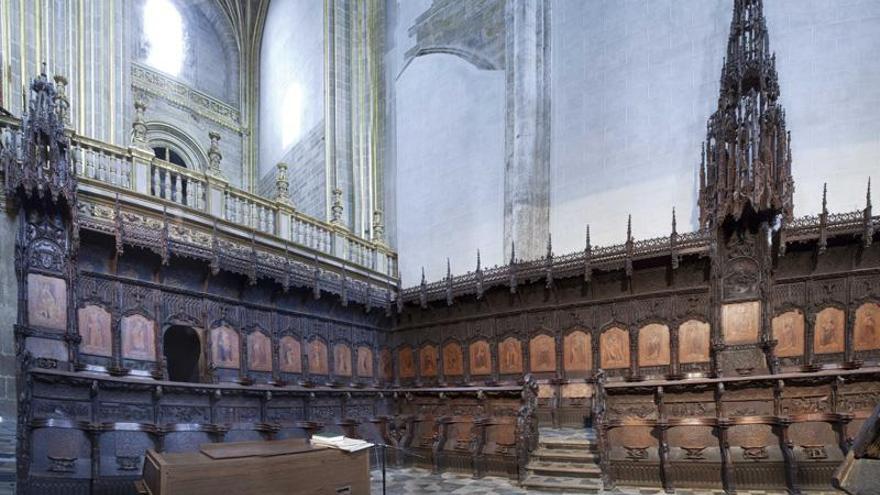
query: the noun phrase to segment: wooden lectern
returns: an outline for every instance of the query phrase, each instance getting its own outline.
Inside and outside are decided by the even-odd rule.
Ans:
[[[277,494],[366,495],[370,494],[369,463],[369,450],[350,453],[335,449],[311,446],[306,439],[208,444],[201,446],[200,452],[163,454],[149,449],[144,460],[143,479],[137,486],[141,493],[152,495],[203,495],[248,494],[271,495]]]

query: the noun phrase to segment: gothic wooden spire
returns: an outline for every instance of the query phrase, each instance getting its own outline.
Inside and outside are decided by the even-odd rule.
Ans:
[[[868,180],[866,196],[866,206],[863,213],[864,222],[863,246],[868,249],[872,244],[874,232],[871,193],[871,180],[869,176]]]
[[[790,136],[786,129],[784,109],[777,103],[779,89],[774,55],[770,53],[768,35],[761,0],[735,0],[726,58],[722,68],[718,109],[708,120],[704,163],[700,171],[700,223],[702,227],[718,226],[729,216],[738,221],[747,207],[757,212],[783,215],[785,222],[792,219],[792,201],[793,183],[791,172]]]
[[[592,276],[592,249],[590,235],[590,229],[589,224],[586,227],[586,234],[584,254],[584,283],[590,283]]]

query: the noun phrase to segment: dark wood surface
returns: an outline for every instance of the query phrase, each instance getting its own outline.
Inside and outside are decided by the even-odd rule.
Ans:
[[[214,495],[221,493],[268,495],[297,493],[305,495],[347,493],[354,495],[368,495],[370,491],[369,476],[369,450],[352,453],[327,448],[311,448],[306,441],[297,439],[280,442],[247,442],[226,444],[222,446],[227,452],[241,454],[230,458],[214,459],[202,452],[192,452],[172,454],[161,454],[152,449],[148,450],[144,468],[144,482],[151,495],[187,494],[192,495]]]

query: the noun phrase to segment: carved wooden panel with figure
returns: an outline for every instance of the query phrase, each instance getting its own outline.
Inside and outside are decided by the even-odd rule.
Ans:
[[[860,351],[880,349],[880,304],[869,302],[861,305],[856,312],[856,316],[854,334],[854,349]]]
[[[606,330],[601,334],[600,341],[600,351],[601,367],[605,369],[617,369],[630,367],[630,360],[629,333],[624,329],[617,327],[613,327]]]
[[[569,372],[586,372],[591,370],[592,366],[592,355],[590,345],[590,334],[580,330],[574,330],[565,336],[563,342],[563,361],[564,369]]]
[[[388,349],[383,349],[380,353],[380,366],[382,375],[382,379],[389,381],[393,380],[393,360],[391,351]]]
[[[508,337],[499,344],[499,369],[500,373],[504,374],[523,373],[522,346],[520,341],[514,337]]]
[[[308,365],[309,373],[321,375],[329,375],[328,351],[326,345],[321,339],[315,338],[308,343],[308,356],[309,360]]]
[[[156,357],[155,348],[155,323],[151,320],[140,314],[134,314],[122,318],[121,322],[122,350],[122,354],[124,358],[151,361],[155,361]]]
[[[67,288],[65,280],[59,278],[30,273],[27,278],[28,284],[28,319],[31,326],[64,331],[67,327]]]
[[[835,307],[829,307],[822,310],[816,315],[814,333],[814,352],[817,354],[840,353],[844,352],[845,343],[844,340],[845,314],[843,310]]]
[[[239,337],[237,332],[228,326],[220,326],[211,330],[212,354],[213,363],[216,367],[227,368],[239,368],[240,362],[240,358]]]
[[[761,317],[761,305],[759,301],[746,302],[731,304],[726,304],[722,306],[722,313],[721,322],[725,343],[730,344],[737,344],[754,343],[758,341]]]
[[[334,364],[334,374],[338,376],[343,376],[348,377],[352,376],[352,372],[351,363],[352,359],[351,350],[348,345],[342,343],[338,343],[333,346]]]
[[[419,354],[420,372],[420,376],[425,377],[435,377],[437,374],[437,364],[438,358],[436,346],[428,344],[422,347]]]
[[[271,342],[269,337],[265,334],[255,330],[248,335],[248,369],[255,371],[272,372],[272,361]]]
[[[480,340],[471,343],[469,346],[470,368],[470,375],[487,375],[491,374],[491,353],[488,341],[484,340]]]
[[[777,342],[775,349],[776,355],[780,357],[792,357],[804,355],[804,332],[805,326],[803,313],[799,310],[792,310],[779,315],[773,318],[772,323],[772,329],[773,337]]]
[[[279,367],[282,372],[295,373],[302,373],[302,366],[301,345],[299,340],[292,336],[286,335],[281,338],[279,344]]]
[[[697,320],[688,320],[680,325],[679,330],[679,363],[701,363],[710,361],[710,324]]]
[[[368,378],[373,376],[373,350],[366,346],[358,346],[357,351],[357,376],[361,377]]]
[[[110,313],[100,306],[90,305],[79,309],[78,314],[78,323],[79,333],[82,339],[80,346],[81,352],[88,354],[103,356],[112,356],[111,319]]]
[[[443,346],[442,356],[443,354],[443,367],[444,375],[449,376],[458,376],[463,375],[463,359],[461,346],[456,342],[450,342]]]
[[[666,325],[656,324],[649,324],[639,329],[639,366],[651,366],[670,365],[670,360],[669,328]]]
[[[411,378],[415,377],[415,362],[414,353],[411,347],[405,346],[398,351],[398,358],[399,376],[402,378]]]
[[[530,359],[530,367],[532,372],[552,372],[556,370],[556,346],[555,340],[551,335],[541,334],[531,339],[529,347]]]

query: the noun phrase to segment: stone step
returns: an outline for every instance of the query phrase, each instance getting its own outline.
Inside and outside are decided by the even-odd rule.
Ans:
[[[539,448],[531,453],[531,458],[537,460],[553,462],[571,462],[585,464],[593,464],[598,461],[598,454],[594,452],[588,451],[581,449],[553,449]]]
[[[530,474],[541,476],[556,477],[589,478],[599,478],[601,475],[601,470],[598,465],[593,464],[558,462],[553,462],[533,460],[526,467]]]
[[[601,480],[590,478],[563,478],[534,475],[530,475],[522,482],[522,486],[529,490],[551,491],[558,492],[574,493],[597,494],[601,493],[602,489]]]
[[[597,445],[594,441],[586,439],[547,438],[545,439],[539,437],[539,445],[550,449],[554,448],[567,449],[594,449]]]

